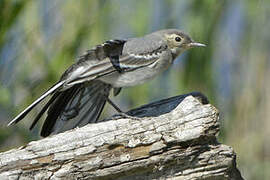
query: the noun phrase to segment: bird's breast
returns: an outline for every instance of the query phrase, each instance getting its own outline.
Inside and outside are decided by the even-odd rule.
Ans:
[[[109,74],[100,78],[100,80],[106,83],[110,84],[114,87],[128,87],[133,86],[144,83],[152,79],[165,70],[170,66],[172,62],[171,58],[169,59],[162,59],[161,57],[161,59],[148,66],[143,67],[130,71],[119,73],[120,72],[115,72],[111,74]]]

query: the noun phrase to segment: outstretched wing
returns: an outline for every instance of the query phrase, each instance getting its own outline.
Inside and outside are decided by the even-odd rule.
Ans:
[[[120,55],[123,48],[123,46],[126,41],[124,40],[114,40],[109,43],[105,43],[101,45],[99,45],[92,49],[87,51],[86,53],[78,58],[78,61],[68,68],[63,74],[59,82],[52,87],[25,109],[12,120],[8,125],[16,124],[20,121],[38,104],[50,95],[53,95],[47,104],[43,108],[33,122],[30,128],[31,130],[46,111],[55,101],[59,101],[60,98],[64,98],[63,94],[67,95],[73,94],[72,92],[77,89],[77,84],[84,83],[94,79],[98,74],[102,74],[104,68],[107,72],[111,71],[113,72],[114,70],[110,64],[105,62],[108,57],[115,56],[118,54]],[[101,67],[97,72],[92,72],[93,75],[86,78],[83,77],[84,70],[89,70],[92,66],[94,70],[96,66]],[[107,66],[102,68],[102,64],[104,64]],[[77,83],[72,83],[73,79]],[[72,91],[68,89],[72,87]],[[64,91],[66,93],[60,93]],[[66,101],[61,101],[63,103]]]
[[[136,49],[131,49],[129,44],[134,44],[132,39],[127,41],[123,40],[111,40],[97,46],[89,51],[79,58],[78,62],[69,68],[63,75],[61,79],[65,81],[65,86],[69,87],[76,84],[92,80],[109,74],[114,72],[123,73],[129,71],[131,71],[156,63],[160,56],[167,48],[165,45],[165,47],[160,44],[156,44],[149,49],[140,53],[137,52]],[[129,51],[125,50],[125,46],[129,48]]]
[[[100,115],[108,97],[111,88],[110,85],[94,80],[95,81],[80,84],[76,85],[69,89],[63,92],[59,95],[55,94],[56,98],[49,108],[46,119],[43,125],[41,132],[41,136],[45,137],[51,134],[51,133],[56,134],[76,127],[80,127],[85,125],[89,123],[95,123],[98,119]],[[44,108],[47,106],[45,104]]]

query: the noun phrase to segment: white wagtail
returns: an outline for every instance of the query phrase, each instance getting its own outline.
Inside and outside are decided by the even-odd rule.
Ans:
[[[34,107],[48,96],[52,95],[48,102],[44,106],[34,120],[30,128],[31,130],[43,114],[47,111],[47,116],[41,131],[41,136],[46,136],[68,130],[78,126],[80,127],[89,123],[93,123],[97,122],[100,115],[106,102],[109,102],[117,111],[122,112],[109,98],[109,94],[112,88],[115,96],[118,95],[122,87],[134,86],[145,82],[153,78],[168,68],[173,63],[174,59],[184,51],[193,47],[202,47],[206,45],[200,43],[194,42],[188,35],[177,29],[166,29],[151,33],[142,37],[123,40],[110,40],[89,50],[84,54],[78,58],[78,61],[72,65],[64,72],[59,81],[11,121],[8,125],[16,123],[23,119]]]

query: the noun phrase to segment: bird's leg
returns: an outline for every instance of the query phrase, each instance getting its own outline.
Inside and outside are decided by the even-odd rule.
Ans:
[[[115,115],[110,119],[115,120],[122,118],[126,118],[134,120],[140,120],[140,118],[132,116],[129,115],[124,112],[115,104],[108,98],[110,97],[106,97],[107,102],[119,113]]]
[[[119,113],[123,113],[123,111],[115,104],[107,97],[106,98],[107,102]]]

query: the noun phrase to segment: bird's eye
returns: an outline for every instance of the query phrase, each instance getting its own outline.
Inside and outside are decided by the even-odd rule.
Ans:
[[[180,42],[181,40],[181,38],[177,36],[176,38],[175,36],[175,41]]]

